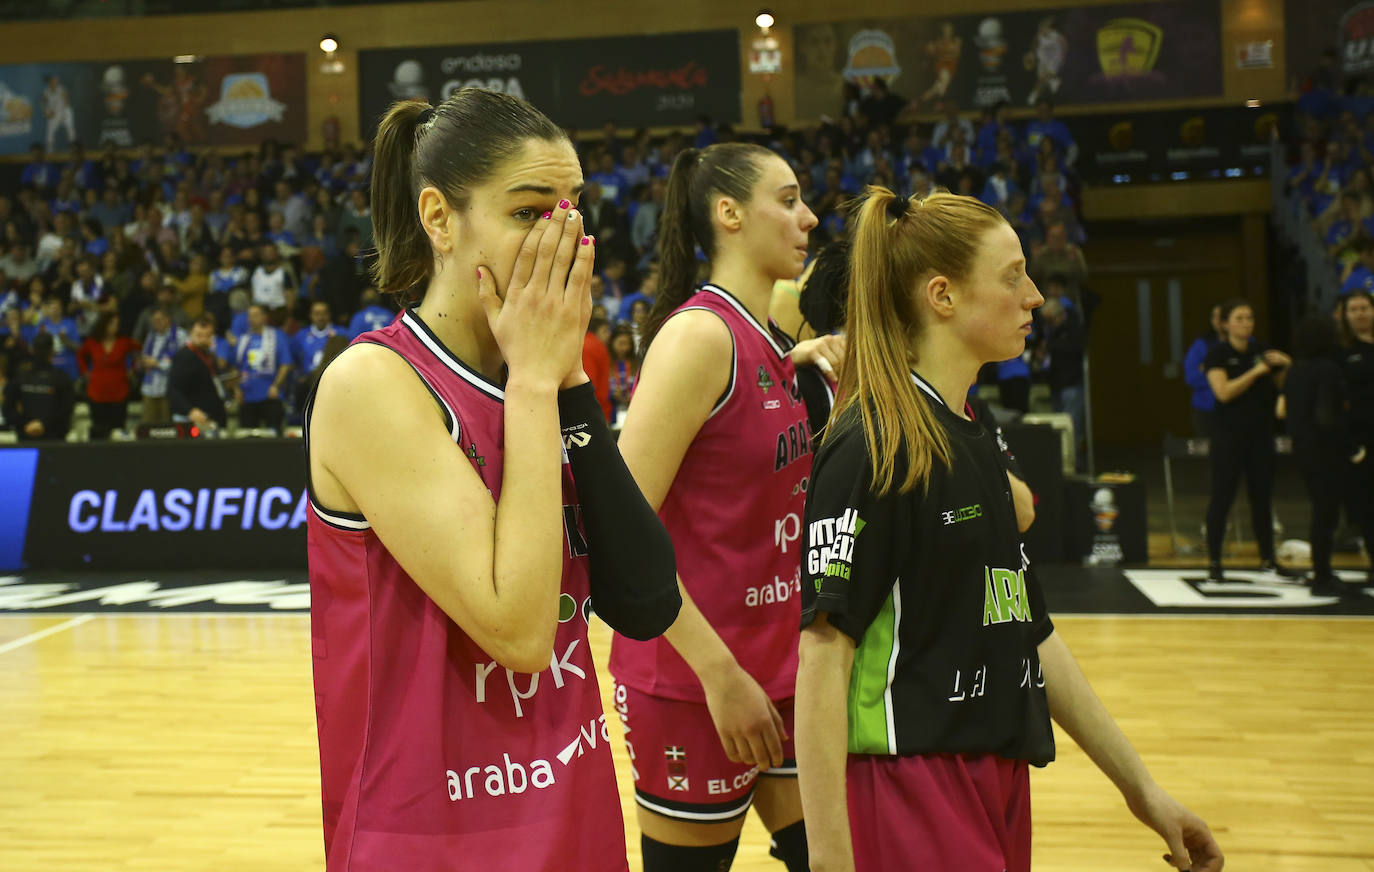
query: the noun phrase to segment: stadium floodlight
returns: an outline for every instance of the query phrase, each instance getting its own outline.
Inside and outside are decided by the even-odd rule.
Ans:
[[[772,12],[767,9],[762,9],[756,14],[755,21],[756,25],[761,29],[766,31],[774,25],[776,21],[775,17]]]
[[[332,54],[338,49],[339,45],[337,37],[332,34],[326,34],[320,39],[319,46],[321,50],[328,54]]]

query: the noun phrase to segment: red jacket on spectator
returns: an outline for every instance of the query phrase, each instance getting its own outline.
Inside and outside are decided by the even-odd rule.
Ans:
[[[87,378],[86,396],[92,403],[116,403],[125,401],[129,398],[130,386],[128,373],[130,363],[136,361],[140,345],[128,337],[121,336],[114,339],[112,346],[108,351],[102,342],[93,337],[86,339],[80,347],[77,354],[80,370]]]
[[[589,331],[585,336],[582,356],[583,368],[594,387],[595,393],[604,415],[609,422],[613,411],[610,396],[610,356],[605,344]]]

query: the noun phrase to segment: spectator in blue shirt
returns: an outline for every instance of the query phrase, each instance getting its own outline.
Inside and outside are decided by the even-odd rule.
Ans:
[[[980,198],[984,202],[995,208],[1000,208],[1008,202],[1012,196],[1020,191],[1014,179],[1008,173],[1008,168],[1000,163],[995,163],[984,185]]]
[[[1361,227],[1360,206],[1360,196],[1352,191],[1347,191],[1340,197],[1340,215],[1331,225],[1324,239],[1329,254],[1333,256],[1350,241]]]
[[[1026,130],[1026,140],[1031,149],[1038,149],[1041,139],[1048,138],[1054,141],[1061,158],[1066,165],[1073,165],[1077,156],[1077,145],[1067,126],[1055,117],[1053,103],[1048,100],[1042,100],[1037,103],[1037,117],[1028,123]]]
[[[1206,375],[1204,362],[1209,351],[1227,338],[1225,324],[1222,318],[1223,307],[1219,304],[1212,306],[1208,330],[1193,343],[1185,356],[1184,367],[1185,382],[1192,390],[1191,405],[1194,436],[1208,438],[1212,435],[1211,422],[1216,403],[1216,399]]]
[[[82,190],[100,188],[101,180],[95,162],[87,159],[82,143],[76,140],[71,147],[72,159],[63,169],[70,170],[72,179],[77,188]]]
[[[32,346],[34,337],[40,334],[47,334],[53,337],[53,365],[65,373],[74,383],[80,376],[76,352],[81,343],[76,321],[64,315],[62,302],[58,297],[50,295],[43,300],[42,317],[31,327],[28,335],[24,337],[27,344]]]
[[[285,227],[285,216],[280,212],[271,212],[268,219],[268,229],[265,235],[267,240],[277,246],[279,251],[289,255],[299,248],[297,237]]]
[[[704,149],[717,142],[719,138],[715,125],[710,116],[704,114],[697,117],[695,128],[695,134],[693,144],[694,148]]]
[[[1342,293],[1348,293],[1353,290],[1374,290],[1374,240],[1362,239],[1357,246],[1358,260],[1346,276],[1342,284]]]
[[[384,307],[378,303],[378,295],[375,289],[370,286],[363,290],[360,300],[361,307],[353,316],[349,325],[349,333],[351,337],[356,337],[365,332],[381,329],[392,323],[396,316],[394,311]]]
[[[235,388],[235,397],[239,407],[239,425],[252,430],[264,427],[280,432],[285,412],[282,398],[287,377],[292,368],[290,344],[285,332],[269,324],[267,309],[254,303],[247,309],[249,329],[238,341],[234,351],[239,380]]]
[[[122,202],[119,197],[119,192],[113,187],[106,187],[100,200],[88,210],[88,217],[97,220],[103,228],[112,228],[123,225],[129,222],[132,216],[132,212],[128,205]]]
[[[1008,132],[1015,141],[1015,129],[1008,119],[1009,103],[1001,100],[991,109],[991,118],[978,130],[974,145],[975,164],[981,167],[988,167],[997,160],[998,140],[1004,131]]]
[[[309,326],[297,332],[292,338],[292,350],[294,362],[298,372],[304,374],[312,371],[319,366],[325,346],[331,337],[344,335],[344,331],[332,324],[330,308],[326,302],[316,301],[311,305]]]
[[[601,188],[602,196],[608,201],[622,206],[629,195],[629,183],[625,176],[617,169],[614,157],[610,152],[606,151],[601,153],[597,161],[596,170],[587,177],[588,181],[596,182]]]
[[[21,185],[36,188],[41,191],[56,187],[58,179],[58,172],[56,167],[47,160],[44,148],[41,144],[35,143],[30,147],[31,159],[22,170],[20,178]]]

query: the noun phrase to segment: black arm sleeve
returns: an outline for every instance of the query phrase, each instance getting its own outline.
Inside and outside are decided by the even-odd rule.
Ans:
[[[644,498],[617,449],[591,383],[560,392],[558,399],[562,437],[577,488],[589,555],[592,607],[613,629],[633,639],[648,640],[664,633],[676,618],[681,605],[672,542],[662,522]]]

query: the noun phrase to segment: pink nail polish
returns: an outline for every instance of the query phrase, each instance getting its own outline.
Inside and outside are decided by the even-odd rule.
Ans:
[[[560,201],[558,205],[560,209],[567,209],[570,205],[570,201],[565,199]]]
[[[591,238],[584,235],[581,240],[581,245],[585,246],[590,244]]]
[[[479,281],[482,277],[482,271],[479,267],[477,270],[477,275],[479,279]]]
[[[545,212],[541,217],[544,219],[548,219],[551,218],[551,212]]]

